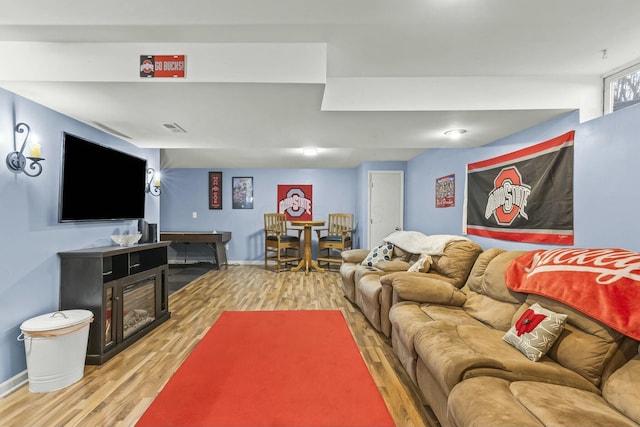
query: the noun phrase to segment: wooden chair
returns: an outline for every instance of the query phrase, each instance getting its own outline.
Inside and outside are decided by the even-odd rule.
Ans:
[[[316,229],[318,240],[318,264],[324,263],[329,269],[332,264],[342,264],[341,252],[352,248],[353,220],[353,214],[343,213],[328,214],[328,219],[327,228]]]
[[[282,265],[286,265],[292,263],[298,263],[301,258],[301,235],[302,229],[291,229],[287,228],[287,223],[285,214],[277,213],[266,213],[264,217],[265,245],[265,269],[273,270],[280,273]],[[291,231],[296,231],[297,235],[288,234]]]

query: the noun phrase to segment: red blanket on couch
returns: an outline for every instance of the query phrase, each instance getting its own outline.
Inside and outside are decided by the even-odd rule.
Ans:
[[[506,286],[514,291],[541,295],[561,302],[582,312],[622,333],[635,339],[640,339],[640,253],[614,248],[593,249],[561,248],[560,249],[532,251],[516,259],[510,264],[505,273]]]

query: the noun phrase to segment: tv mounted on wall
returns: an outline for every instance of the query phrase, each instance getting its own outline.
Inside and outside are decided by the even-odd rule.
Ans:
[[[59,222],[83,221],[126,220],[144,218],[146,174],[146,160],[81,138],[67,133],[63,133],[63,149],[59,217]]]

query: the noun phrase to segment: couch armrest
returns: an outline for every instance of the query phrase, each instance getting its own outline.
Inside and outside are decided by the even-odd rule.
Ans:
[[[377,268],[385,272],[406,272],[410,268],[411,264],[407,262],[400,259],[393,259],[386,261],[381,261],[376,264],[376,268]]]
[[[342,260],[346,263],[353,263],[355,264],[360,263],[365,260],[370,251],[366,249],[352,249],[350,250],[342,251],[341,254]]]
[[[466,300],[466,295],[457,288],[448,282],[431,277],[425,277],[424,273],[396,272],[381,277],[381,284],[384,286],[392,286],[394,292],[399,299],[425,303],[443,304],[453,306],[462,306]]]

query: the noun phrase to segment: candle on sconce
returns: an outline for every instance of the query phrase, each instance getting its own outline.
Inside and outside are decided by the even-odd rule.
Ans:
[[[157,174],[154,180],[154,186],[159,187],[160,187],[160,176],[158,175]]]
[[[35,142],[30,144],[30,157],[35,158],[41,158],[41,146],[39,143],[35,143]]]
[[[41,145],[36,142],[32,142],[30,146],[29,147],[29,153],[30,157],[40,158],[42,154],[40,147],[40,146]]]

